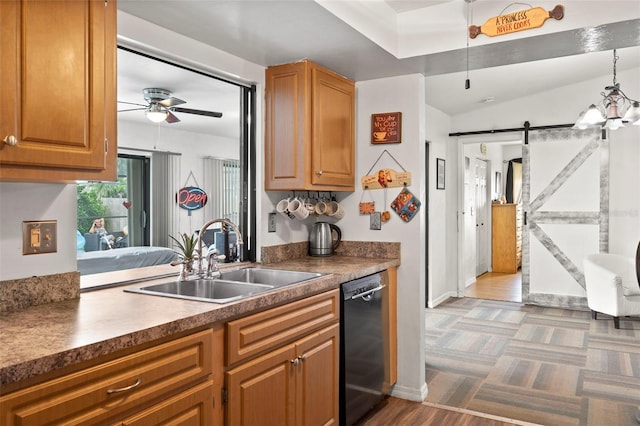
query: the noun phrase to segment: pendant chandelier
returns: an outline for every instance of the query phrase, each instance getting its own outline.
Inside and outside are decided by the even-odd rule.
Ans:
[[[619,58],[616,53],[616,49],[613,50],[613,85],[605,87],[605,91],[601,92],[602,100],[597,104],[591,104],[586,111],[581,112],[573,128],[582,129],[602,126],[611,130],[615,130],[621,127],[625,127],[625,123],[631,123],[635,125],[640,125],[640,102],[630,98],[620,89],[620,85],[617,81],[616,68],[616,63]]]

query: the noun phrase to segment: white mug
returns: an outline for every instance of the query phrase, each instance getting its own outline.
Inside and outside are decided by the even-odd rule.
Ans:
[[[295,198],[289,202],[288,209],[297,219],[302,220],[306,219],[308,217],[309,213],[308,209],[307,209],[305,204],[297,198]]]
[[[290,200],[291,199],[287,198],[279,201],[276,205],[276,211],[280,214],[284,216],[293,219],[296,217],[290,212],[289,208]]]

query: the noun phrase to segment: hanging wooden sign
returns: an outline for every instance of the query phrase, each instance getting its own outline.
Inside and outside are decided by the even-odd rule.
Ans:
[[[362,176],[361,181],[363,189],[377,189],[397,187],[407,186],[411,186],[411,173],[406,171],[398,172],[392,169],[381,169],[374,175]]]
[[[558,4],[553,10],[547,11],[541,7],[536,7],[503,15],[500,15],[489,19],[481,26],[472,25],[468,27],[469,33],[469,37],[473,39],[482,34],[492,37],[541,27],[547,19],[552,18],[560,21],[564,15],[564,7]]]

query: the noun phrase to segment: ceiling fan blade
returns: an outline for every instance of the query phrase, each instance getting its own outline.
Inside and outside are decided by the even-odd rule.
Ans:
[[[201,110],[185,108],[175,107],[171,107],[170,110],[176,112],[193,114],[212,117],[219,118],[223,116],[222,112],[217,112]]]
[[[147,105],[143,104],[127,102],[123,101],[116,101],[119,103],[123,104],[134,105],[142,107],[147,107]]]
[[[167,111],[167,116],[165,120],[168,123],[173,123],[180,122],[181,120],[171,112],[169,111]]]
[[[116,112],[120,112],[135,111],[141,111],[146,109],[146,107],[142,108],[133,108],[129,109],[119,110]]]
[[[184,101],[178,98],[172,97],[168,98],[160,101],[157,102],[165,107],[169,107],[186,103],[186,101]]]

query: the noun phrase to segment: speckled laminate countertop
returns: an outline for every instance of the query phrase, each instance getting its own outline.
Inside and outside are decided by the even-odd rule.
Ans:
[[[302,283],[286,287],[228,304],[219,304],[193,301],[123,292],[126,285],[83,293],[78,299],[36,306],[20,311],[1,315],[0,320],[0,387],[12,384],[14,389],[18,382],[58,369],[86,361],[124,349],[240,316],[337,287],[344,282],[400,265],[400,260],[337,255],[330,257],[303,257],[259,266],[271,268],[316,272],[328,275]]]

